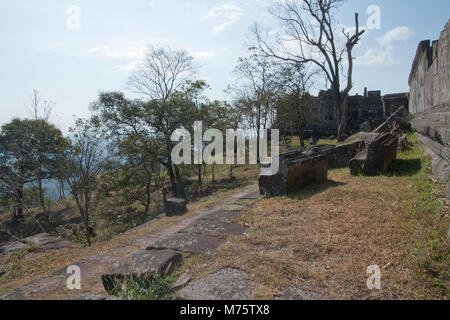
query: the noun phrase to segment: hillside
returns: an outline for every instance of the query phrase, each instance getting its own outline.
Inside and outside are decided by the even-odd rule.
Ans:
[[[218,275],[221,271],[238,269],[251,279],[247,298],[272,299],[278,296],[292,296],[307,299],[315,298],[332,299],[448,299],[449,270],[447,230],[449,206],[440,185],[431,178],[430,161],[424,154],[423,147],[412,134],[409,138],[410,149],[402,152],[388,173],[374,177],[351,177],[348,169],[330,170],[327,182],[314,185],[288,196],[261,200],[242,201],[249,187],[242,189],[243,185],[254,183],[257,177],[257,170],[239,167],[238,183],[227,191],[222,190],[191,204],[187,215],[178,217],[162,217],[112,238],[94,242],[93,247],[75,247],[43,252],[37,247],[18,251],[5,260],[8,266],[5,273],[0,279],[0,293],[20,294],[20,287],[36,279],[42,294],[37,291],[35,298],[50,299],[64,299],[81,293],[106,294],[99,278],[121,257],[154,244],[157,238],[166,239],[179,230],[217,212],[234,212],[231,222],[246,229],[244,234],[226,235],[225,240],[212,254],[183,253],[183,262],[171,277],[161,281],[169,289],[157,291],[134,284],[113,293],[120,297],[134,299],[169,299],[176,296],[179,289],[170,290],[170,286],[179,278],[188,275],[193,284]],[[64,286],[48,287],[47,279],[57,279],[58,271],[81,260],[85,266],[96,265],[82,281],[82,291],[68,291]],[[371,291],[367,289],[367,266],[379,265],[382,270],[382,290]],[[229,274],[240,279],[242,275]]]

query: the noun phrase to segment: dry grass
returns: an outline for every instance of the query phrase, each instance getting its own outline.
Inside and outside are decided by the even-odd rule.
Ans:
[[[448,207],[438,205],[445,200],[435,192],[435,187],[427,178],[429,161],[422,158],[423,152],[419,149],[399,155],[400,159],[390,174],[371,178],[361,177],[351,177],[347,169],[330,171],[328,182],[316,185],[288,197],[268,199],[258,203],[240,219],[242,223],[248,223],[252,228],[246,236],[232,237],[227,245],[214,257],[200,256],[192,257],[184,268],[194,272],[197,279],[226,266],[238,267],[254,275],[256,285],[253,298],[262,299],[272,299],[281,289],[291,285],[315,291],[330,299],[439,299],[448,298],[448,284],[449,248],[446,236],[448,222]],[[378,265],[382,269],[382,290],[370,291],[365,284],[369,276],[366,272],[369,265]],[[423,164],[423,169],[416,168],[417,160]],[[424,197],[430,200],[424,205]]]

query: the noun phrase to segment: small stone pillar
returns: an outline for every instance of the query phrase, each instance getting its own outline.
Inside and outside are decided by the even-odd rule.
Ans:
[[[184,199],[175,198],[172,198],[165,200],[165,207],[166,215],[169,216],[175,216],[182,215],[188,212],[187,207],[187,201]]]

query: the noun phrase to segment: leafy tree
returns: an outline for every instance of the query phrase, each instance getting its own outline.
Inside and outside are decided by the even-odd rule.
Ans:
[[[61,131],[54,126],[43,120],[23,120],[15,119],[10,123],[2,126],[0,137],[0,193],[10,198],[14,199],[17,209],[17,215],[23,215],[23,191],[26,184],[40,180],[51,179],[57,177],[61,166],[64,152],[67,146],[67,141],[62,135]],[[43,203],[43,197],[41,197],[41,203]]]
[[[158,152],[152,155],[152,159],[157,159],[167,170],[171,183],[173,193],[180,197],[184,197],[184,183],[178,166],[173,166],[170,153],[175,145],[171,140],[172,133],[179,128],[192,128],[194,121],[201,120],[198,108],[204,98],[199,95],[208,86],[202,81],[190,82],[188,81],[171,94],[170,98],[165,101],[157,99],[147,101],[126,99],[123,93],[117,92],[101,93],[97,102],[91,104],[91,109],[96,113],[106,132],[109,136],[120,141],[132,136],[138,137],[143,141],[152,141],[151,145],[144,144],[150,148],[145,154],[147,159],[151,152]],[[140,162],[146,162],[142,158]]]
[[[304,65],[300,64],[285,63],[281,65],[278,73],[279,77],[279,93],[277,101],[276,127],[284,130],[298,133],[300,140],[301,146],[304,146],[305,131],[313,119],[313,111],[314,99],[308,92],[312,85],[311,78],[316,74],[309,71]]]
[[[129,204],[138,200],[144,207],[143,221],[147,221],[152,198],[151,199],[153,190],[160,187],[159,175],[160,171],[160,162],[158,158],[160,145],[154,139],[144,137],[140,135],[133,134],[116,141],[118,142],[117,153],[119,157],[119,164],[117,168],[106,174],[108,182],[107,190],[119,190]]]

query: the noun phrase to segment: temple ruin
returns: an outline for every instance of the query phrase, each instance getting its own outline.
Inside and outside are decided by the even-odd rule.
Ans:
[[[450,19],[442,32],[439,40],[432,41],[428,40],[420,42],[418,47],[409,78],[410,94],[409,109],[410,113],[414,115],[413,128],[417,131],[419,139],[424,143],[433,159],[433,172],[439,178],[440,182],[446,185],[447,195],[450,199],[450,185],[449,181],[450,171],[449,163],[450,151],[450,130],[449,126],[450,114]]]

